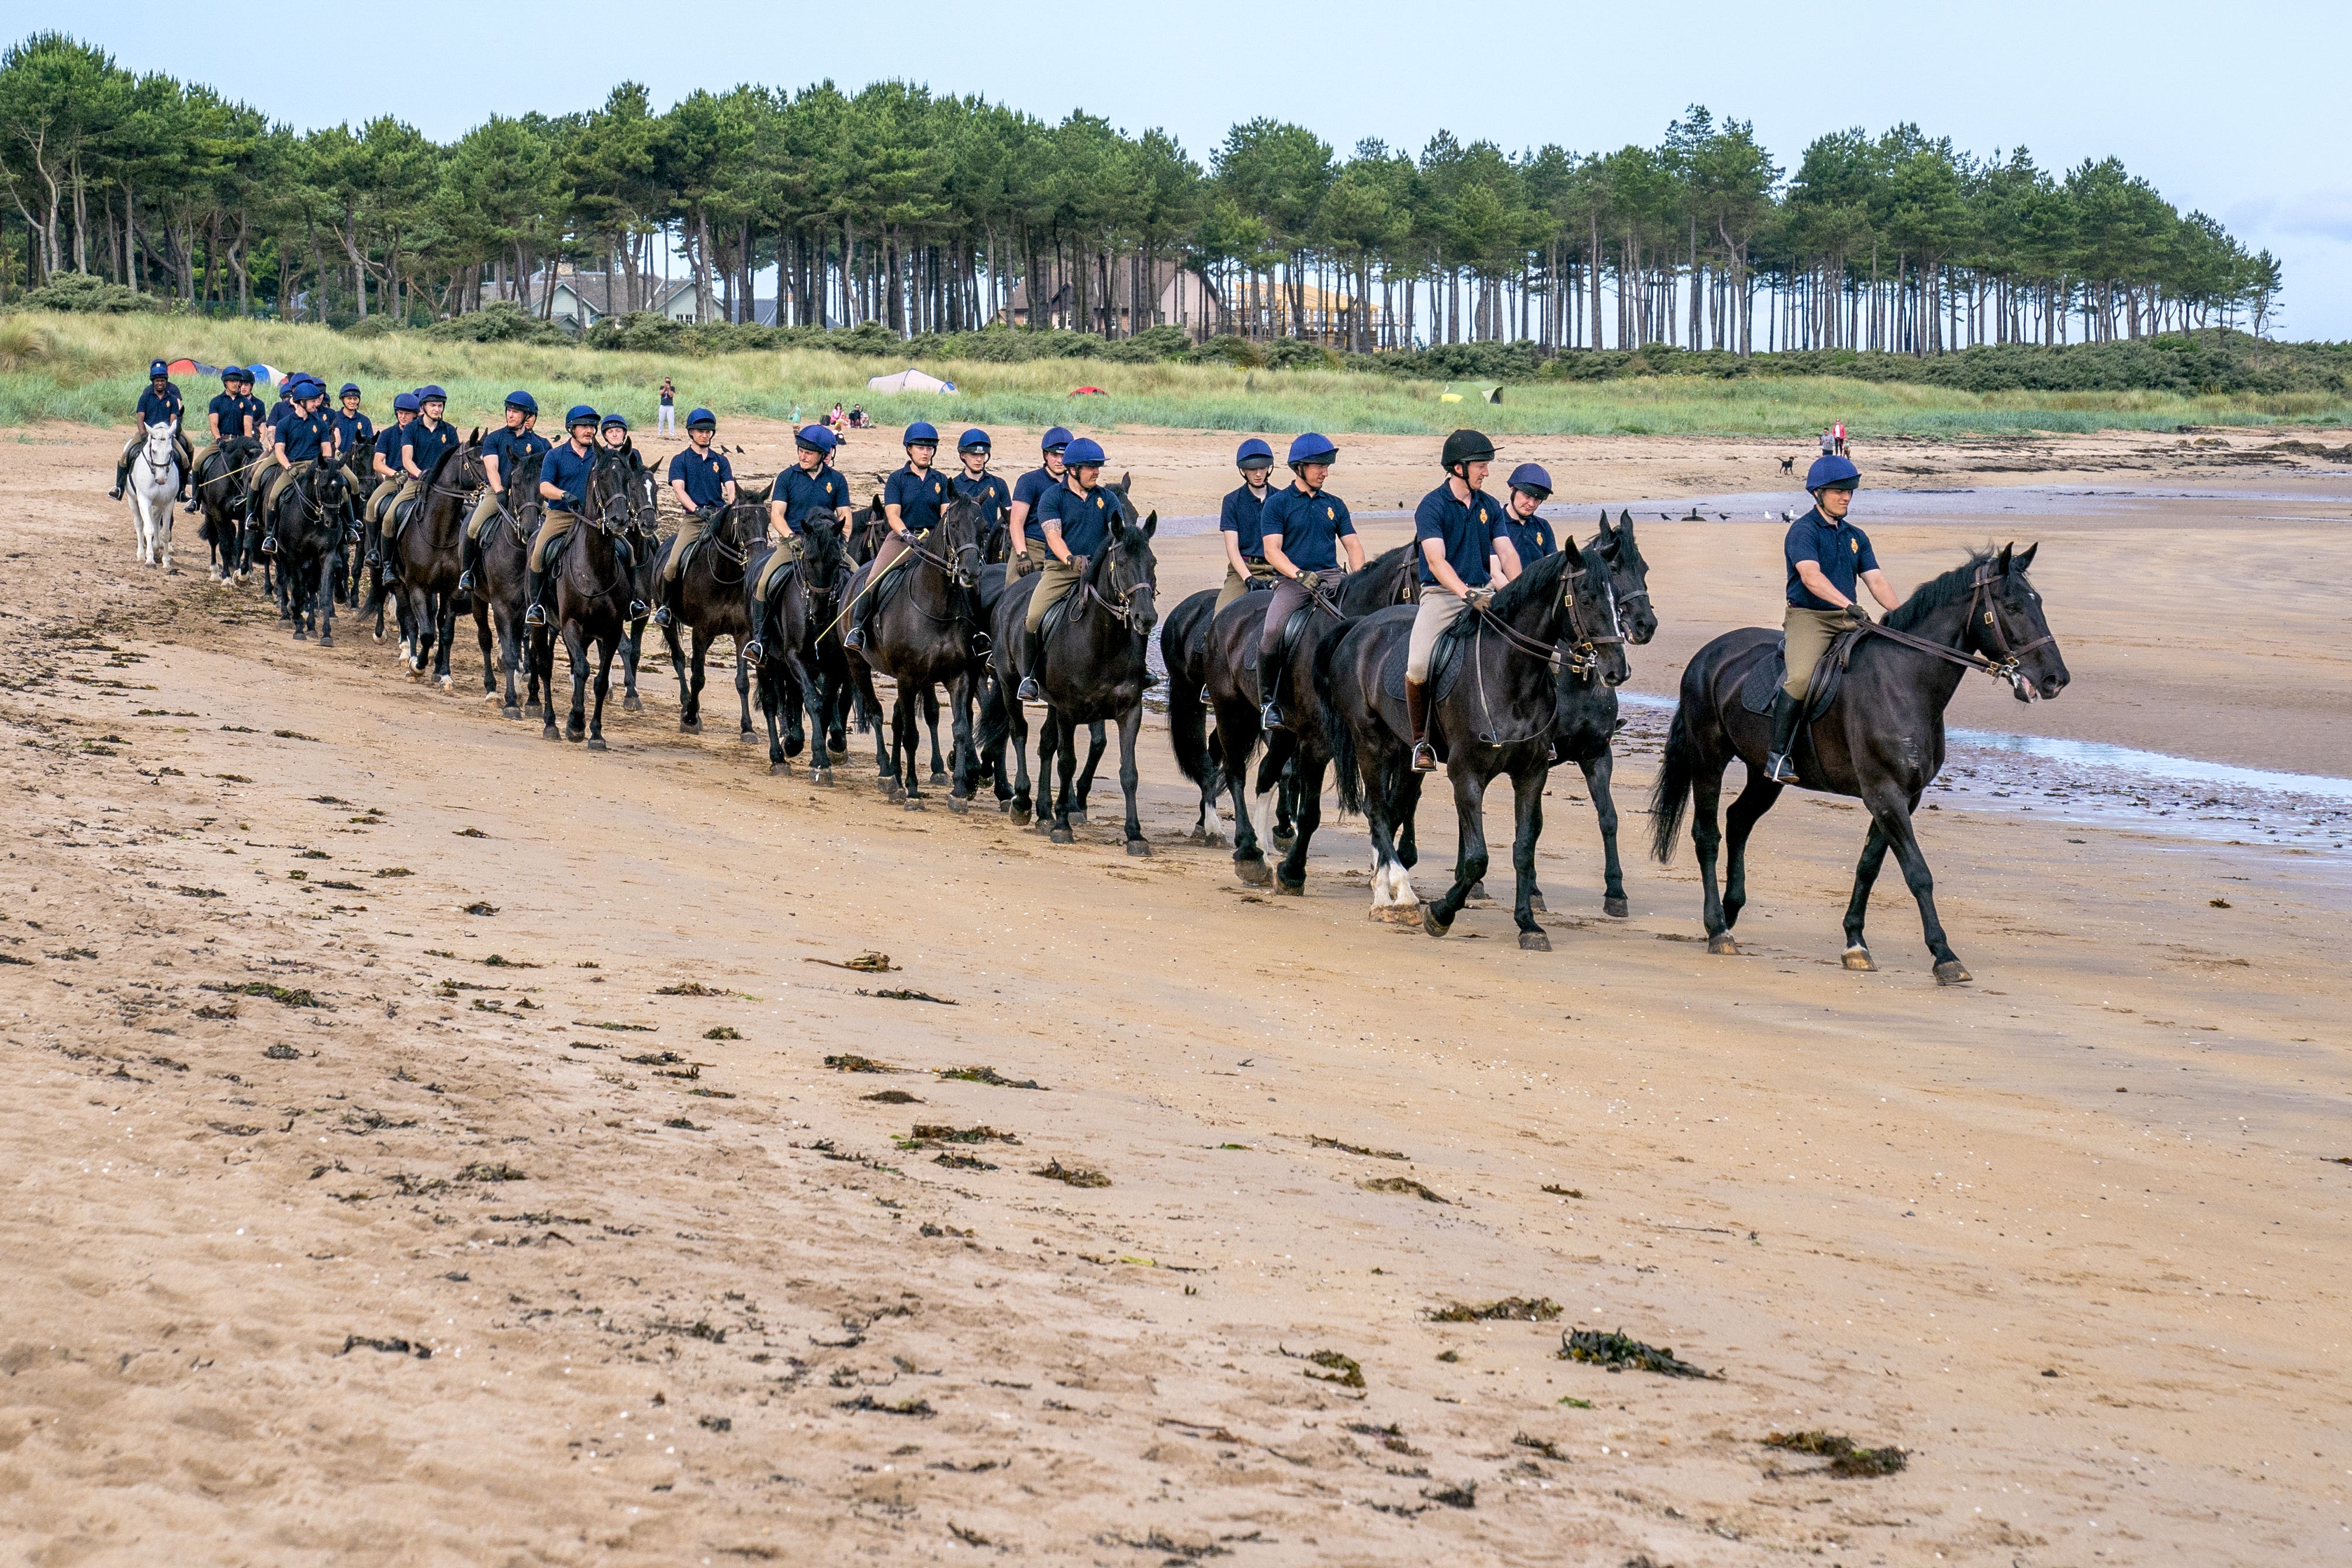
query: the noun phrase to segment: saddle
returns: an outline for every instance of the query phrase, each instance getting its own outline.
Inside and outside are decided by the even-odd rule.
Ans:
[[[1427,692],[1433,731],[1436,706],[1451,690],[1462,664],[1461,653],[1473,618],[1465,615],[1439,637],[1433,650]],[[1386,697],[1401,703],[1404,700],[1409,643],[1401,640],[1392,646],[1381,667],[1381,691]]]
[[[1286,664],[1309,616],[1316,609],[1311,601],[1297,608],[1284,624],[1277,639],[1277,655],[1275,663],[1276,669]],[[1243,652],[1241,664],[1244,670],[1255,671],[1259,668],[1261,642],[1254,639],[1248,642]]]
[[[1801,735],[1825,714],[1839,691],[1853,648],[1864,633],[1860,626],[1839,632],[1815,666],[1809,689]],[[1769,715],[1775,695],[1786,682],[1785,636],[1776,640],[1770,656],[1757,662],[1742,684],[1739,694],[1741,705],[1751,714]]]

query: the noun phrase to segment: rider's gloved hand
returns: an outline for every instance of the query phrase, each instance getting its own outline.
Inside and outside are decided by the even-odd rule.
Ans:
[[[1465,596],[1466,602],[1474,608],[1483,610],[1490,605],[1495,596],[1495,591],[1492,587],[1483,586],[1469,589]]]
[[[1322,586],[1322,580],[1319,573],[1313,570],[1301,570],[1297,577],[1297,581],[1304,588],[1311,592],[1319,591]]]
[[[1865,609],[1857,601],[1851,601],[1843,607],[1844,614],[1855,623],[1866,625],[1871,623],[1871,618]]]

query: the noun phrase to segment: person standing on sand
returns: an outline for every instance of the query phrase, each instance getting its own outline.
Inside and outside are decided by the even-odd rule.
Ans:
[[[672,380],[665,376],[660,385],[658,402],[657,434],[675,434],[675,391]]]
[[[1270,494],[1271,449],[1264,440],[1251,437],[1238,446],[1235,463],[1244,483],[1223,497],[1219,525],[1228,569],[1212,613],[1219,612],[1253,587],[1271,587],[1276,574],[1263,554],[1261,526],[1264,509]]]
[[[1858,579],[1885,609],[1891,611],[1901,602],[1878,564],[1867,535],[1846,520],[1859,481],[1859,471],[1848,458],[1832,455],[1816,460],[1805,481],[1816,505],[1790,526],[1783,543],[1787,569],[1784,619],[1786,676],[1770,711],[1771,731],[1765,772],[1768,779],[1784,784],[1799,781],[1790,753],[1815,665],[1839,633],[1871,618],[1854,597]]]

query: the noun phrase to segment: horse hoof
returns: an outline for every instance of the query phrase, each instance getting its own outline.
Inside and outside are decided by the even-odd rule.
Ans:
[[[1469,900],[1489,900],[1490,896],[1486,888],[1482,878],[1474,883],[1467,896]]]
[[[562,737],[551,723],[542,729],[542,737],[549,741],[561,743]]]
[[[334,639],[331,632],[321,632],[318,639],[317,645],[321,648],[329,648],[334,646]]]
[[[1951,986],[1970,983],[1973,977],[1957,959],[1937,963],[1934,969],[1935,977],[1939,986]]]
[[[602,737],[595,737],[588,739],[585,744],[588,750],[594,751],[604,751],[609,749],[606,742]]]
[[[624,696],[623,706],[625,711],[635,712],[643,710],[643,703],[635,694],[628,694]]]
[[[1031,808],[1018,804],[1009,807],[1009,814],[1014,826],[1025,827],[1030,823],[1032,816]]]
[[[1273,879],[1272,871],[1262,856],[1237,857],[1235,861],[1235,873],[1240,880],[1251,886],[1266,886]]]
[[[698,735],[701,731],[702,727],[699,720],[680,720],[678,727],[681,733],[692,735]]]
[[[530,701],[526,704],[522,710],[523,716],[530,718],[537,718],[541,716],[541,705],[535,701]]]
[[[1549,913],[1549,908],[1544,897],[1540,893],[1532,893],[1530,898],[1530,908],[1537,913]]]
[[[1150,858],[1153,852],[1148,841],[1139,838],[1127,841],[1125,847],[1128,856],[1139,858]]]
[[[1708,938],[1707,948],[1710,955],[1727,956],[1738,956],[1739,952],[1736,940],[1727,931],[1715,934]]]
[[[502,708],[502,717],[508,720],[520,720],[524,716],[523,711],[516,706],[509,706]]]
[[[1551,951],[1552,946],[1547,934],[1540,930],[1525,931],[1520,934],[1518,944],[1522,951],[1547,952]]]
[[[438,684],[442,690],[446,693],[452,691],[454,687],[452,676],[445,676],[439,677]],[[322,638],[322,646],[327,639]]]
[[[771,762],[768,768],[768,776],[772,777],[788,776],[793,770],[788,762]]]
[[[1860,972],[1875,972],[1877,967],[1865,946],[1858,945],[1846,948],[1842,955],[1842,963],[1845,969]]]
[[[1270,835],[1269,841],[1276,850],[1286,852],[1295,844],[1295,835],[1289,832],[1278,830]]]
[[[935,768],[930,770],[929,777],[934,782],[941,782],[946,780],[950,775],[942,768]]]
[[[1451,922],[1440,923],[1436,916],[1434,904],[1424,903],[1421,907],[1421,924],[1423,930],[1430,936],[1442,938],[1450,932]]]
[[[908,811],[922,811],[928,810],[928,802],[909,792],[903,800],[903,809]]]
[[[1277,895],[1295,896],[1304,896],[1305,884],[1303,879],[1295,883],[1277,873],[1275,879],[1274,890]]]
[[[755,732],[747,729],[739,731],[737,738],[740,744],[748,745],[754,745],[758,743],[758,737]]]
[[[811,782],[817,787],[829,788],[834,787],[835,781],[832,771],[828,769],[813,770]]]
[[[1622,897],[1604,897],[1604,915],[1610,917],[1621,919],[1629,917],[1629,907],[1627,900]]]
[[[1068,828],[1055,827],[1051,829],[1048,836],[1051,841],[1056,844],[1069,844],[1075,841],[1075,835]]]
[[[309,633],[303,629],[297,627],[291,634],[294,641],[309,641]]]
[[[948,801],[948,808],[952,814],[961,815],[966,814],[970,809],[970,800],[950,797]]]

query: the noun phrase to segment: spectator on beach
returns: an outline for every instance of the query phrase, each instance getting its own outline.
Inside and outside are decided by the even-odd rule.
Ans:
[[[675,434],[675,388],[671,378],[665,377],[659,386],[657,434]]]

